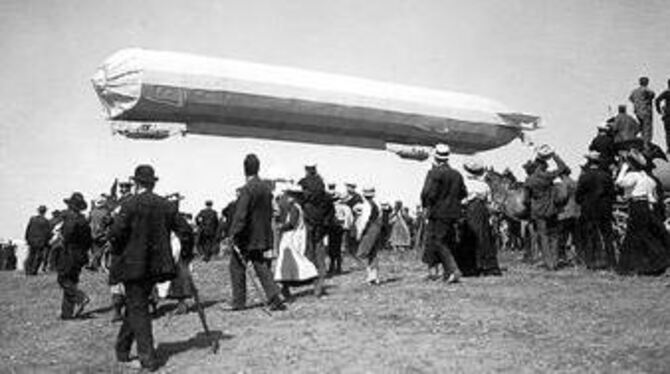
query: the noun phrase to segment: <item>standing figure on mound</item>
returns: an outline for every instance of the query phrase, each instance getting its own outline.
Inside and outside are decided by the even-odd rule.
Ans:
[[[359,213],[357,220],[357,231],[360,235],[357,239],[359,242],[357,257],[366,262],[366,269],[367,273],[366,282],[372,285],[379,285],[380,281],[378,272],[379,268],[378,263],[378,253],[382,246],[382,212],[379,205],[374,201],[375,193],[375,189],[371,187],[363,190],[364,201],[356,206],[355,208]]]
[[[279,253],[274,273],[274,280],[278,282],[282,285],[282,295],[287,299],[291,299],[290,286],[295,284],[299,284],[317,277],[317,270],[313,263],[305,256],[307,237],[303,210],[297,202],[302,195],[302,190],[287,190],[284,197],[281,201],[280,211],[280,218],[278,230],[280,234],[279,243]]]
[[[234,245],[229,267],[232,287],[232,310],[241,310],[245,308],[246,300],[246,271],[247,261],[251,262],[263,288],[267,298],[270,310],[282,310],[286,308],[280,296],[280,290],[273,280],[273,275],[264,256],[264,252],[273,248],[272,218],[273,214],[271,186],[259,178],[260,161],[255,154],[248,154],[244,160],[244,171],[247,183],[241,188],[235,207],[235,211],[230,229],[230,235]]]
[[[110,272],[110,282],[114,284],[123,283],[126,299],[126,312],[116,340],[115,349],[116,357],[119,362],[129,362],[132,343],[136,342],[138,356],[142,367],[154,371],[162,364],[155,353],[151,319],[149,309],[150,298],[156,284],[175,278],[177,270],[172,255],[170,233],[173,232],[180,238],[182,247],[193,247],[193,230],[169,201],[153,192],[157,179],[153,167],[149,165],[139,165],[135,170],[133,178],[136,185],[136,194],[128,198],[122,203],[120,210],[109,231],[109,238],[114,256],[114,260]]]
[[[667,89],[662,92],[655,100],[654,103],[658,114],[661,115],[662,121],[664,125],[664,129],[666,142],[666,153],[670,154],[670,78],[667,82]]]
[[[314,295],[318,297],[325,295],[324,285],[326,273],[325,259],[326,255],[326,250],[323,240],[327,232],[328,225],[332,222],[334,215],[333,203],[325,190],[325,186],[321,177],[317,172],[316,165],[305,165],[306,176],[297,183],[302,187],[303,194],[302,204],[307,232],[307,241],[306,256],[313,262],[317,269],[318,273],[318,278],[315,284],[314,291]]]
[[[47,211],[46,206],[42,205],[38,207],[38,214],[30,218],[25,234],[25,240],[29,247],[29,253],[24,267],[26,275],[37,275],[40,266],[45,259],[44,258],[48,253],[48,247],[51,236],[51,227],[49,222],[45,215]]]
[[[63,248],[56,261],[56,266],[58,274],[57,280],[63,291],[63,295],[61,311],[61,319],[72,319],[80,316],[84,308],[90,301],[87,295],[77,288],[82,267],[88,263],[88,251],[92,244],[90,227],[83,213],[87,208],[87,203],[81,193],[75,191],[69,199],[63,199],[68,209],[62,213],[63,222],[62,226]]]
[[[634,112],[641,127],[642,139],[647,143],[652,142],[653,130],[652,122],[653,118],[653,102],[655,95],[654,91],[648,88],[649,81],[649,77],[639,77],[639,87],[633,90],[629,97],[629,101],[634,105]]]
[[[625,236],[622,246],[617,267],[617,272],[626,275],[634,274],[639,275],[661,275],[670,265],[670,239],[662,221],[653,211],[653,207],[659,200],[656,183],[645,171],[648,161],[638,152],[632,151],[627,160],[622,166],[615,183],[623,188],[628,205],[628,219]]]
[[[626,105],[618,105],[618,113],[615,117],[611,125],[615,151],[621,155],[625,154],[626,151],[637,146],[639,142],[638,134],[640,133],[640,124],[633,117],[628,114]]]
[[[210,199],[205,202],[206,207],[199,212],[195,219],[196,224],[198,228],[198,248],[200,253],[203,257],[203,261],[208,262],[212,256],[216,253],[217,248],[216,237],[217,239],[218,217],[216,211],[212,208],[213,203]]]
[[[427,174],[421,194],[422,205],[427,211],[428,220],[426,246],[422,260],[429,266],[429,270],[435,269],[441,263],[444,271],[443,278],[449,283],[454,283],[458,281],[462,274],[451,252],[456,247],[456,226],[462,215],[462,201],[468,194],[461,174],[449,166],[448,161],[450,154],[450,148],[444,144],[439,144],[435,147],[434,166]],[[428,278],[432,280],[437,279],[435,274],[429,273]]]
[[[493,236],[490,220],[489,205],[491,201],[491,190],[488,184],[483,180],[485,168],[482,162],[476,159],[471,159],[462,166],[466,172],[465,185],[468,193],[464,201],[466,209],[466,218],[461,247],[464,252],[473,254],[473,275],[492,276],[498,276],[502,275],[499,267],[497,255],[498,251]],[[465,273],[465,269],[461,266],[461,270]]]

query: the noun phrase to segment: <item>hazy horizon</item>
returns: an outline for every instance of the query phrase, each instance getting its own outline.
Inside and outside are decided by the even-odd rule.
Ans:
[[[29,217],[41,203],[52,209],[63,209],[62,199],[78,189],[89,200],[108,190],[115,178],[127,178],[138,163],[153,163],[160,178],[157,189],[162,194],[179,191],[186,195],[184,210],[196,212],[206,199],[214,199],[217,210],[224,206],[243,182],[242,159],[246,153],[256,152],[261,160],[261,176],[301,178],[305,162],[315,162],[327,182],[359,181],[359,185],[374,184],[382,200],[400,200],[415,206],[429,162],[416,163],[383,151],[261,140],[195,136],[177,137],[162,141],[133,141],[112,134],[89,80],[98,65],[117,50],[130,47],[169,50],[299,68],[478,95],[501,102],[512,109],[542,116],[543,129],[530,134],[537,142],[551,143],[573,168],[580,163],[597,126],[617,104],[625,103],[639,76],[649,75],[652,89],[660,94],[670,76],[670,53],[662,42],[670,39],[670,11],[664,1],[598,1],[450,1],[270,1],[82,1],[55,2],[10,0],[0,4],[1,82],[0,149],[0,237],[21,238]],[[517,140],[506,147],[480,155],[491,166],[516,170],[532,153]],[[655,116],[655,142],[665,145],[661,121]]]

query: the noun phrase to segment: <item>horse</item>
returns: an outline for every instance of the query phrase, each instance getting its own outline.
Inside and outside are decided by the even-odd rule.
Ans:
[[[495,235],[499,245],[502,250],[509,249],[519,249],[523,247],[524,243],[524,232],[525,222],[529,217],[530,213],[529,204],[529,194],[521,181],[520,183],[509,169],[505,169],[502,174],[491,168],[486,170],[484,181],[489,185],[491,191],[492,207],[493,211],[492,218]]]

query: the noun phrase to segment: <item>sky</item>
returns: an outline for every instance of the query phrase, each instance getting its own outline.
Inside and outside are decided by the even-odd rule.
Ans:
[[[412,206],[418,203],[422,181],[431,163],[404,160],[384,151],[261,140],[195,136],[177,137],[162,141],[136,141],[113,135],[89,81],[97,66],[115,51],[129,47],[177,51],[327,72],[384,81],[475,94],[501,102],[513,110],[541,115],[543,128],[530,134],[537,143],[550,143],[573,168],[579,165],[597,126],[628,96],[642,74],[651,77],[651,88],[660,93],[670,75],[670,26],[670,9],[664,0],[631,1],[625,0],[509,0],[505,1],[395,0],[313,0],[89,1],[3,0],[0,4],[0,172],[0,238],[21,238],[28,219],[42,203],[53,209],[63,209],[62,199],[79,190],[89,200],[108,190],[114,178],[126,179],[140,162],[153,164],[159,177],[157,193],[183,192],[183,210],[196,211],[210,198],[219,210],[233,197],[235,188],[243,184],[242,160],[247,153],[256,152],[261,160],[261,176],[301,178],[305,162],[315,162],[327,182],[357,181],[361,185],[374,185],[382,201],[402,200]],[[490,166],[517,169],[533,152],[517,140],[504,147],[478,155]],[[654,137],[663,145],[660,118],[655,118]],[[463,159],[454,157],[452,162],[459,164]]]

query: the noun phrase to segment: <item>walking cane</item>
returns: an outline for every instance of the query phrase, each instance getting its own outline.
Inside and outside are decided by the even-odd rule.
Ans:
[[[211,341],[211,351],[214,355],[218,352],[219,346],[219,340],[212,336],[207,323],[204,309],[200,301],[198,289],[196,287],[190,270],[187,270],[187,280],[190,287],[193,293],[194,301],[197,312],[205,333],[207,337],[209,337]]]
[[[264,293],[258,279],[256,277],[249,265],[250,261],[246,260],[244,256],[236,245],[233,244],[232,246],[235,254],[238,258],[244,265],[246,274],[247,274],[247,278],[251,278],[253,284],[256,291],[261,295],[265,294]],[[264,307],[260,307],[262,311],[269,316],[273,315]]]

